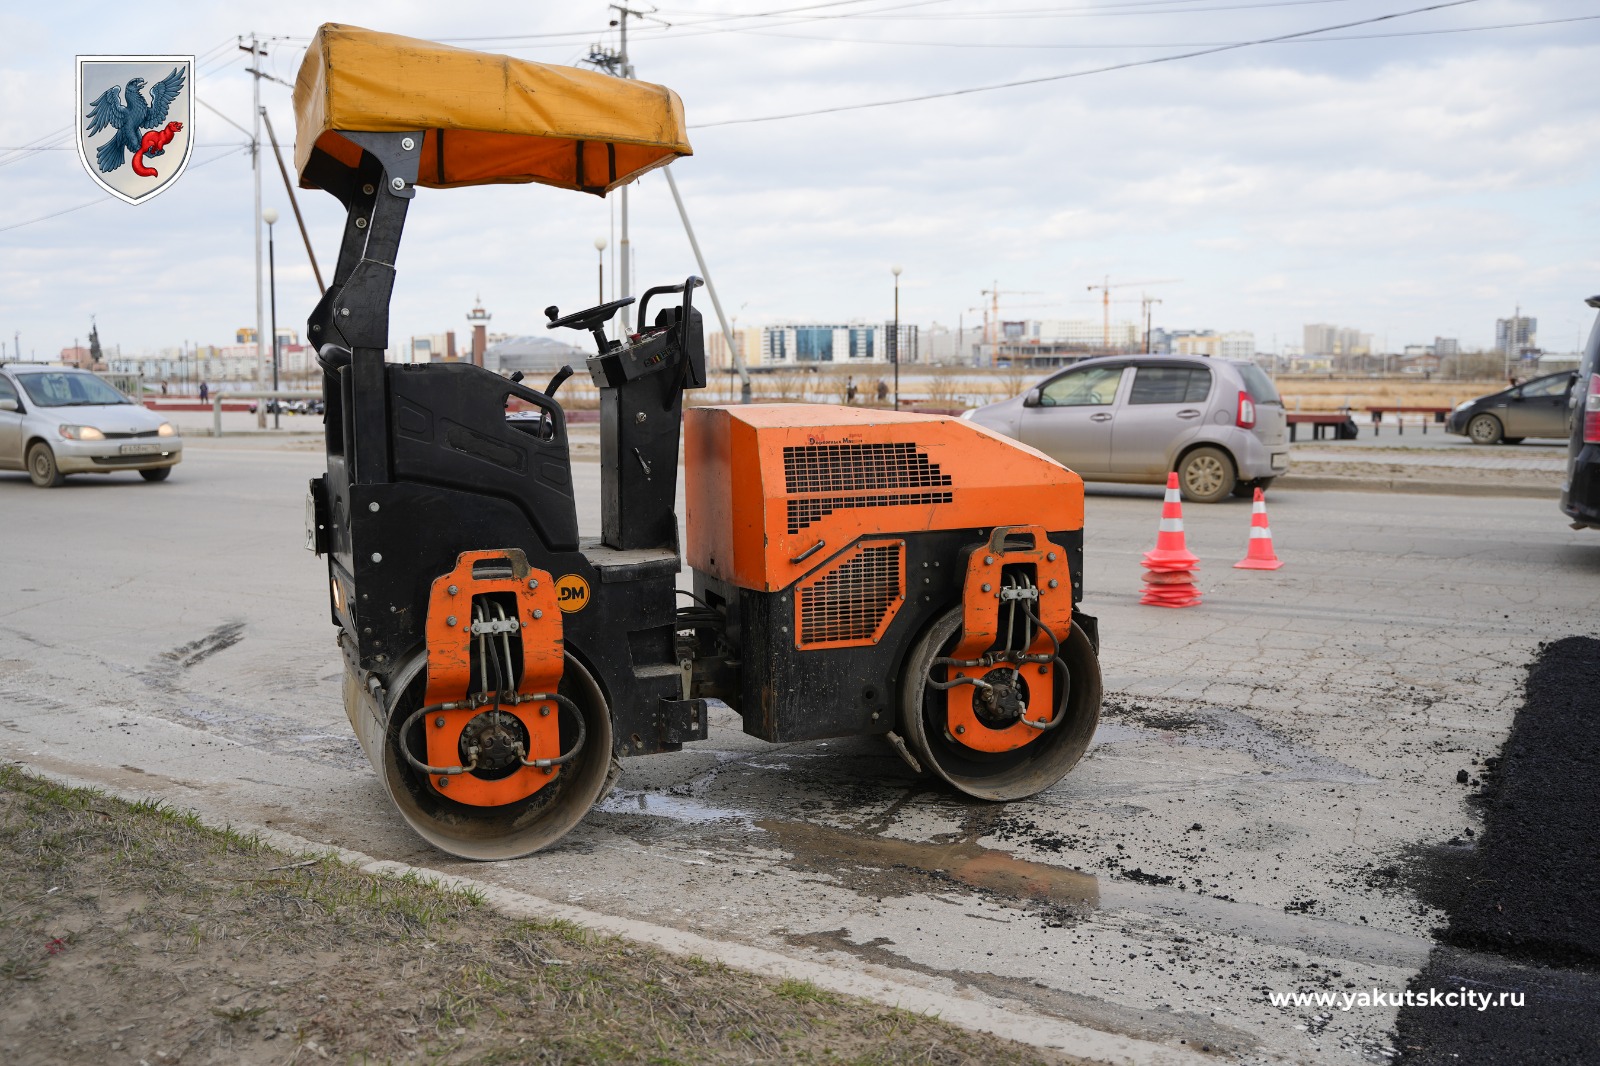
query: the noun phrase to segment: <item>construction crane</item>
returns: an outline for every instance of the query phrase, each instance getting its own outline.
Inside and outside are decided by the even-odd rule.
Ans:
[[[1106,275],[1101,283],[1087,286],[1088,291],[1099,290],[1102,294],[1103,318],[1103,335],[1102,344],[1104,350],[1110,351],[1109,309],[1111,288],[1178,283],[1182,279],[1160,279],[1141,281],[1111,283]]]
[[[983,343],[988,347],[989,363],[993,366],[998,346],[999,321],[998,314],[1001,291],[996,280],[990,289],[981,291],[983,296],[989,298],[990,307],[985,308]],[[1006,290],[1007,294],[1012,296],[1023,295],[1047,295],[1042,292],[1030,290]],[[991,321],[997,334],[991,336]]]

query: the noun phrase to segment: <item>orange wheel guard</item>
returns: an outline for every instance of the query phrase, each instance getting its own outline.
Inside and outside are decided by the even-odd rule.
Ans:
[[[410,735],[418,727],[408,722],[398,742],[413,766],[424,772],[438,795],[472,806],[499,806],[527,798],[555,778],[562,762],[559,725],[564,705],[579,735],[569,758],[582,742],[583,724],[576,706],[556,693],[563,672],[564,654],[561,615],[554,581],[548,572],[531,568],[521,549],[462,552],[453,570],[432,581],[426,624],[427,680],[420,726],[426,738],[426,765],[409,754]]]
[[[988,545],[970,553],[964,587],[962,637],[947,659],[935,659],[935,668],[946,667],[948,681],[929,680],[935,688],[947,688],[949,739],[978,751],[994,753],[1014,750],[1031,742],[1056,723],[1059,710],[1054,694],[1059,670],[1058,647],[1067,638],[1072,622],[1072,586],[1066,551],[1051,541],[1041,526],[1019,525],[995,528]],[[997,691],[1015,692],[1020,688],[1026,692],[1025,706],[1006,723],[1005,709],[992,706],[991,695]],[[1002,671],[1016,671],[1022,684],[995,689],[986,680]]]

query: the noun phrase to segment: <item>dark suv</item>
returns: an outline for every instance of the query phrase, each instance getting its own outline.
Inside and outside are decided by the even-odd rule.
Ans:
[[[1600,528],[1600,317],[1598,317],[1584,350],[1571,393],[1569,408],[1569,457],[1567,475],[1561,498],[1561,509],[1572,519],[1574,528]],[[1592,296],[1585,302],[1592,308],[1600,309],[1600,296]]]

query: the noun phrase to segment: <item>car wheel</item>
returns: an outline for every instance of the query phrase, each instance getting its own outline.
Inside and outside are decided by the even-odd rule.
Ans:
[[[162,467],[160,468],[146,469],[138,471],[142,478],[148,482],[160,482],[165,480],[169,477],[172,467]]]
[[[41,442],[35,444],[28,452],[28,471],[33,484],[42,488],[58,487],[63,484],[64,478],[57,465],[53,452],[48,445]]]
[[[1502,424],[1494,415],[1480,414],[1470,420],[1467,427],[1467,435],[1474,444],[1487,445],[1498,443],[1502,440],[1503,432]]]
[[[1233,464],[1228,454],[1214,447],[1201,447],[1187,454],[1179,465],[1177,471],[1180,488],[1184,497],[1194,502],[1207,503],[1220,502],[1232,493],[1237,480]]]

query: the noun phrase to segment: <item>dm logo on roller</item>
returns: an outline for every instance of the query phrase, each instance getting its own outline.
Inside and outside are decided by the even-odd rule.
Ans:
[[[577,574],[566,574],[557,579],[555,586],[560,610],[566,613],[571,613],[583,610],[589,603],[590,586],[584,578]]]
[[[171,185],[185,170],[192,152],[193,94],[193,56],[77,56],[77,151],[88,173],[104,190],[130,204],[140,204]]]

